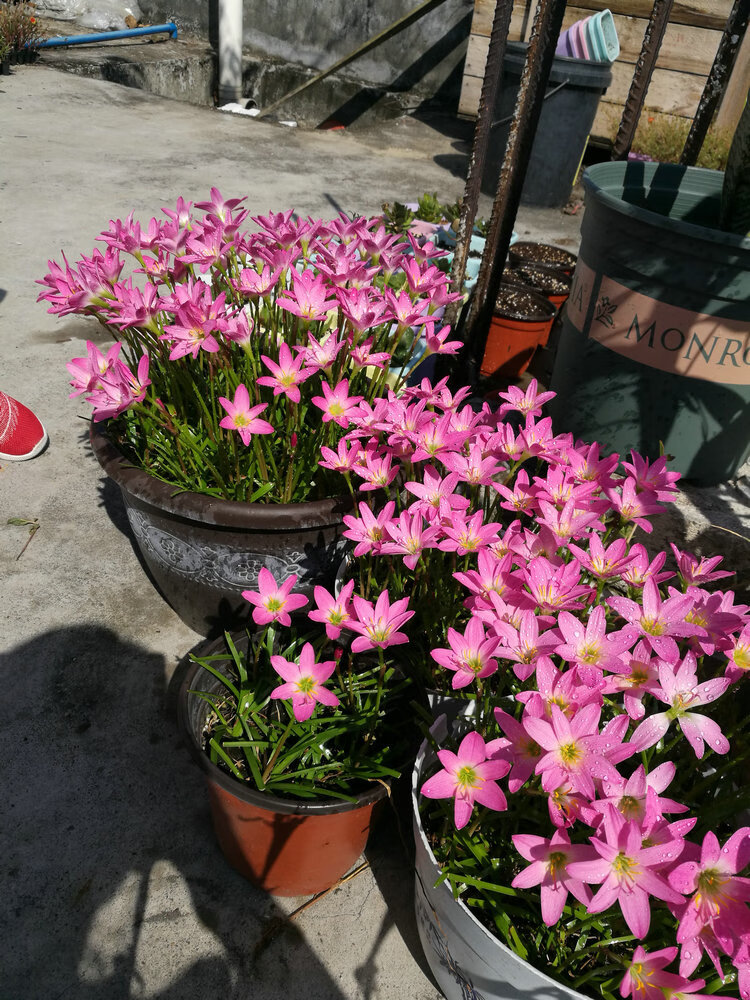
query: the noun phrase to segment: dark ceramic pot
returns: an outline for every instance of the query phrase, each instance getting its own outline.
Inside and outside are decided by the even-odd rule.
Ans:
[[[329,888],[351,869],[364,850],[369,834],[387,794],[386,785],[379,783],[361,793],[354,801],[283,799],[261,792],[237,780],[213,764],[203,749],[203,734],[209,707],[192,689],[219,694],[224,688],[219,681],[198,664],[193,663],[184,678],[178,694],[179,721],[192,755],[206,778],[215,833],[223,854],[231,865],[258,888],[277,896],[297,896],[312,895]],[[223,641],[217,641],[202,652],[207,655],[224,651]]]
[[[292,574],[298,575],[296,590],[311,595],[315,585],[331,586],[347,544],[341,533],[344,515],[352,509],[352,500],[346,497],[284,505],[240,503],[189,492],[181,492],[130,464],[97,426],[92,424],[90,437],[93,451],[104,471],[120,487],[130,523],[141,554],[159,590],[183,621],[201,635],[209,636],[243,627],[251,621],[252,606],[242,598],[242,591],[257,589],[258,572],[266,566],[279,583]]]

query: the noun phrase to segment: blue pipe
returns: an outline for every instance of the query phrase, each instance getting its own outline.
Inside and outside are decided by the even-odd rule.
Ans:
[[[36,49],[106,41],[168,32],[173,39],[177,39],[177,27],[172,21],[161,25],[97,33],[86,35],[54,37],[32,45]]]

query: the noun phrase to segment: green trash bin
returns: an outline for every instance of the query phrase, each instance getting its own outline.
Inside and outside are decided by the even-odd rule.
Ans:
[[[654,459],[662,446],[675,459],[670,465],[690,481],[710,486],[732,477],[750,454],[750,239],[717,230],[723,177],[721,172],[669,164],[615,161],[590,167],[584,174],[586,197],[579,256],[570,296],[565,308],[551,386],[558,396],[548,405],[557,432],[569,431],[587,441],[599,440],[607,449],[625,454],[632,448]]]

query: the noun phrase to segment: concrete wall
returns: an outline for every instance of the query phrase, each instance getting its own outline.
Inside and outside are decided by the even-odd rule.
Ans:
[[[292,63],[315,71],[326,68],[417,6],[418,0],[244,0],[244,46],[255,57]],[[341,75],[392,92],[413,92],[417,100],[435,98],[442,104],[455,107],[460,89],[461,72],[470,29],[473,0],[446,0],[419,20],[347,66]],[[154,23],[172,19],[184,33],[216,42],[219,0],[138,0],[144,17]]]

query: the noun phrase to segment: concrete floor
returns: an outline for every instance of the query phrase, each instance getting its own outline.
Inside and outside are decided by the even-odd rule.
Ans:
[[[152,96],[113,84],[69,75],[38,65],[17,67],[0,85],[0,387],[37,411],[51,435],[48,451],[29,463],[6,463],[0,470],[0,659],[3,689],[0,730],[3,784],[0,1000],[117,1000],[125,998],[256,1000],[357,998],[434,1000],[440,995],[423,968],[412,912],[411,868],[390,819],[367,852],[371,868],[291,921],[285,918],[302,900],[275,900],[255,890],[228,867],[214,842],[203,781],[181,744],[172,709],[177,665],[198,639],[160,598],[138,564],[118,491],[102,474],[87,445],[87,404],[70,399],[65,361],[85,353],[86,338],[103,341],[96,323],[77,318],[55,319],[35,300],[49,259],[91,253],[97,233],[132,210],[144,222],[180,196],[201,201],[215,185],[227,196],[247,195],[251,214],[294,207],[301,213],[331,218],[340,209],[375,214],[384,200],[410,200],[427,190],[453,200],[463,189],[465,142],[407,118],[358,134],[288,129]],[[525,212],[517,227],[522,235],[577,246],[579,219],[559,212]],[[5,523],[11,518],[38,519],[40,528],[19,559],[28,528]]]

